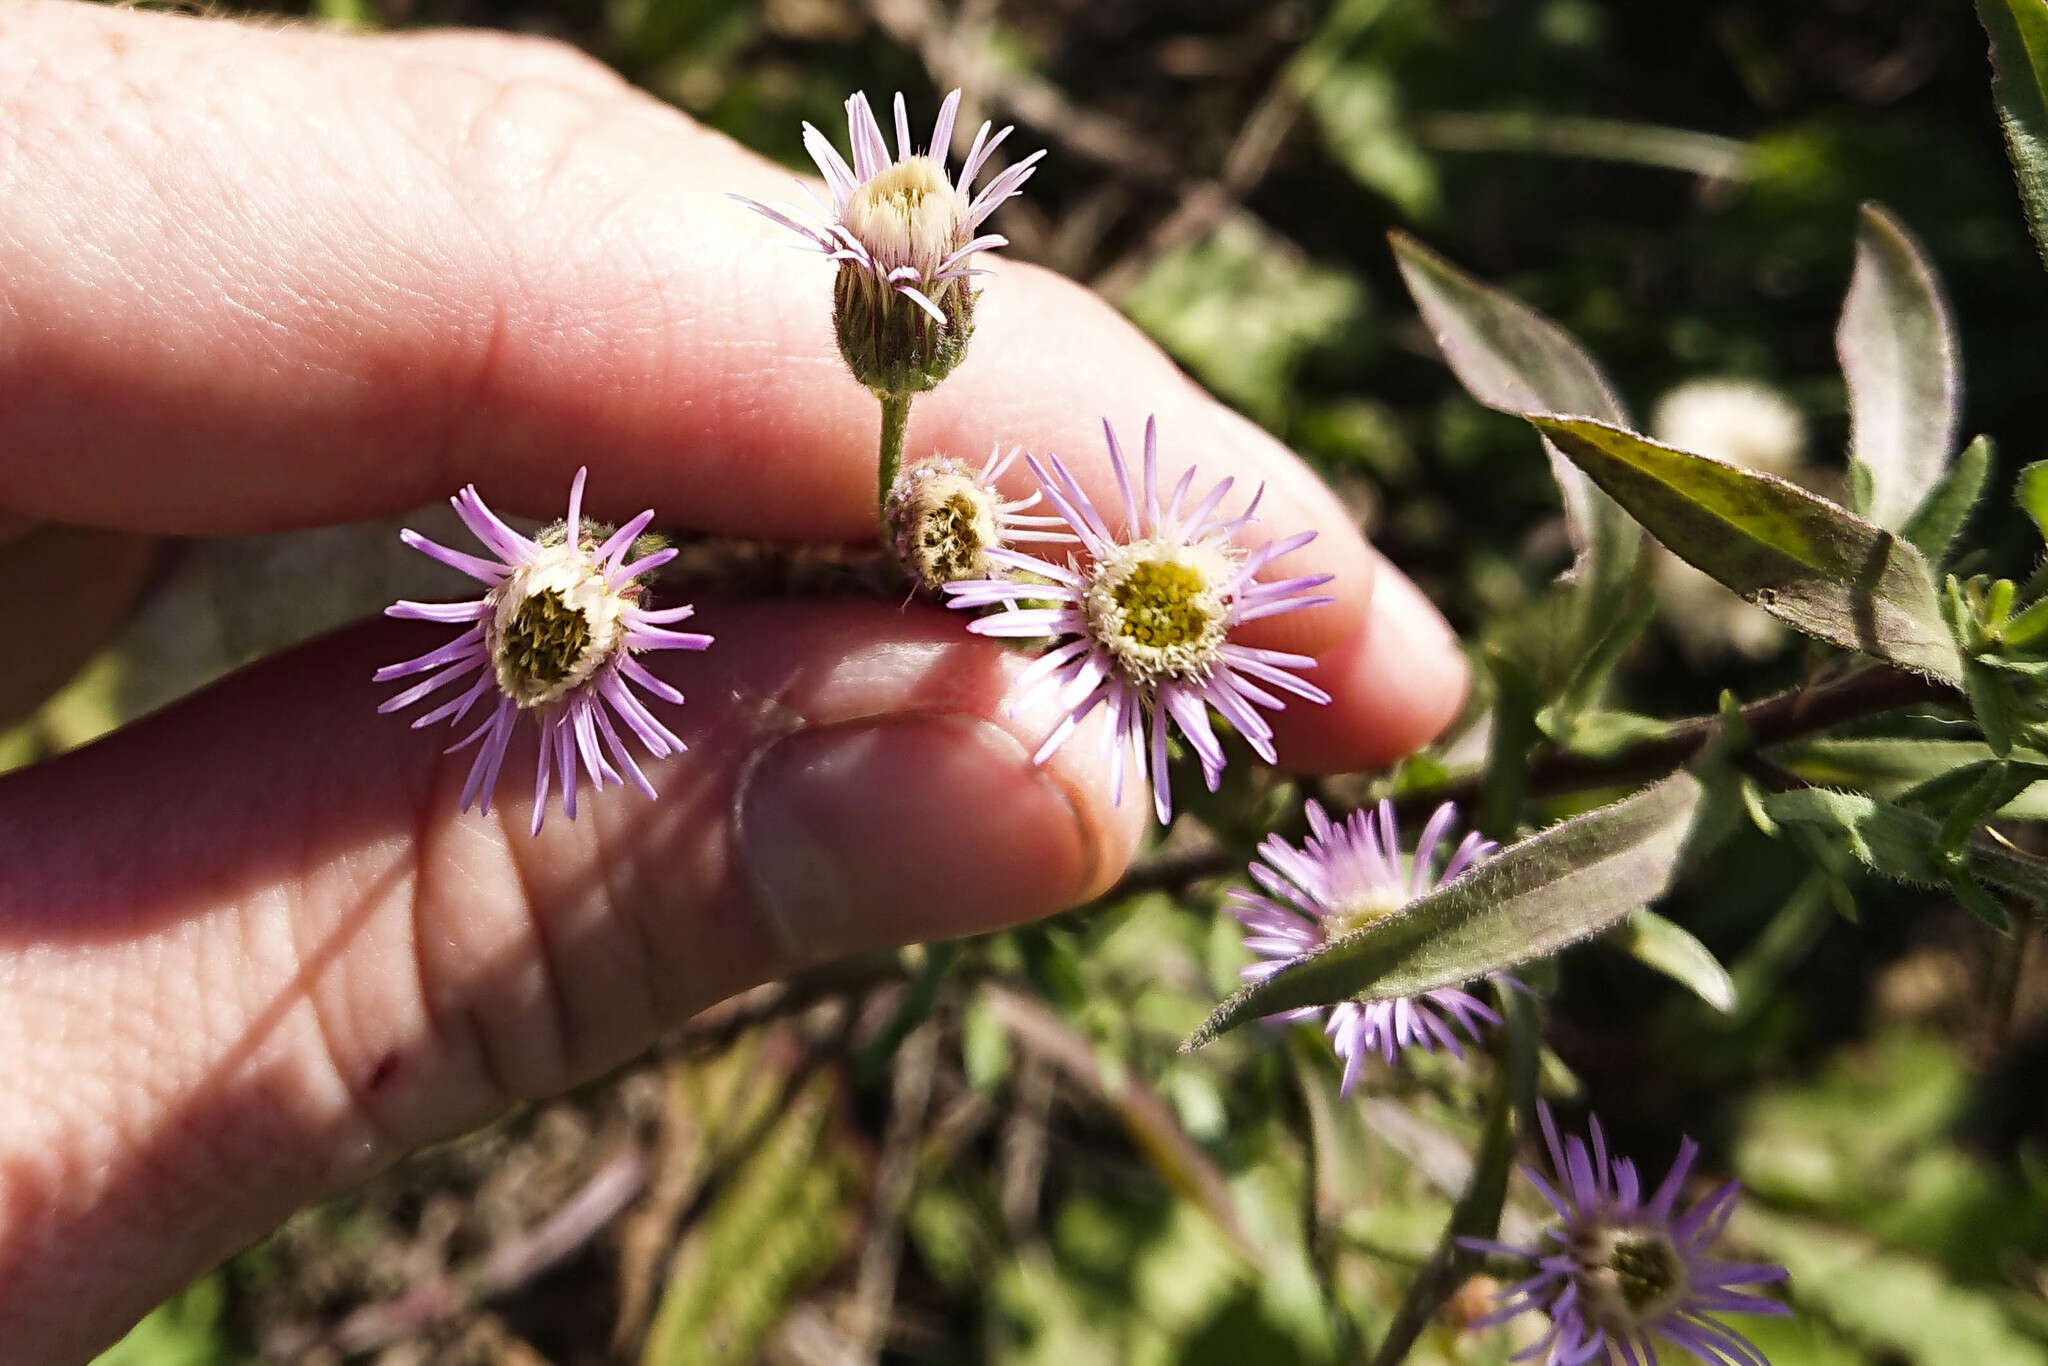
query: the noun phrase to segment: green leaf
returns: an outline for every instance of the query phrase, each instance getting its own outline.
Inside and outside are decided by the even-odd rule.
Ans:
[[[1742,596],[1809,635],[1954,683],[1962,678],[1962,660],[1942,614],[1930,569],[1913,545],[1780,478],[1679,451],[1598,421],[1532,414],[1527,419],[1673,551]]]
[[[1996,755],[2003,757],[2009,754],[2013,745],[2015,727],[2020,723],[2019,703],[2009,675],[1993,669],[1974,659],[1965,662],[1965,684],[1973,712],[1987,744]]]
[[[1732,1013],[1738,1005],[1734,982],[1714,954],[1687,929],[1647,908],[1632,914],[1610,939],[1640,961],[1686,987],[1707,1004],[1722,1013]]]
[[[1826,786],[1872,788],[1878,795],[1914,804],[1917,789],[1939,782],[1960,781],[1959,793],[1975,780],[1974,770],[1967,779],[1953,780],[1947,776],[1963,768],[1995,761],[1988,747],[1977,741],[1857,737],[1813,740],[1782,752],[1793,771],[1810,782]],[[2022,750],[2013,757],[2033,763],[2048,763],[2048,755]]]
[[[1966,742],[1899,742],[1894,744],[1929,744],[1974,753],[1968,760],[1924,780],[1896,796],[1898,803],[1938,817],[1952,815],[1961,808],[1969,810],[1968,824],[1975,825],[1996,811],[2003,811],[2031,786],[2048,778],[2048,761],[2033,751],[2019,750],[2011,761],[1986,757],[1990,748]]]
[[[1902,529],[1943,475],[1955,446],[1961,382],[1958,348],[1952,318],[1938,280],[1919,245],[1887,211],[1873,202],[1862,207],[1852,276],[1836,336],[1837,351],[1848,388],[1851,428],[1851,460],[1870,474],[1869,502],[1857,508],[1881,527]]]
[[[1626,799],[1556,825],[1507,848],[1461,877],[1382,919],[1333,941],[1235,994],[1215,1011],[1183,1048],[1197,1048],[1244,1021],[1294,1008],[1351,999],[1388,999],[1462,983],[1542,957],[1603,930],[1656,899],[1671,882],[1703,789],[1689,773],[1678,772]]]
[[[1398,267],[1447,363],[1474,399],[1500,411],[1517,414],[1534,411],[1587,417],[1625,428],[1628,417],[1604,375],[1577,342],[1551,320],[1512,297],[1473,278],[1398,231],[1389,236]],[[1561,494],[1577,561],[1573,573],[1587,590],[1589,620],[1604,625],[1608,604],[1619,604],[1634,586],[1642,545],[1641,531],[1546,440],[1545,445]]]
[[[1992,86],[2022,202],[2037,249],[2048,261],[2048,4],[2041,0],[1977,0],[1978,16],[1989,35],[1993,77]]]
[[[1942,564],[1981,496],[1996,453],[1990,438],[1981,434],[1965,448],[1951,468],[1941,477],[1902,528],[1902,533],[1932,564]]]
[[[2033,522],[2039,534],[2048,539],[2048,460],[2031,463],[2022,468],[2016,483],[2016,500]]]
[[[1766,806],[1773,818],[1788,824],[1818,827],[1838,837],[1857,860],[1872,870],[1902,881],[1928,886],[1947,885],[1955,868],[1943,854],[1942,828],[1931,818],[1863,794],[1810,787],[1767,797]],[[2048,900],[2048,861],[2012,848],[1988,833],[1971,838],[1961,865],[1983,882],[1993,884],[2038,903]]]

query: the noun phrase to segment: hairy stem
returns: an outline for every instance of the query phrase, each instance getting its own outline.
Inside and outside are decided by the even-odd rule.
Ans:
[[[1840,725],[1916,705],[1960,701],[1963,695],[1950,685],[1928,677],[1886,667],[1872,667],[1825,685],[1790,690],[1746,705],[1740,711],[1754,747],[1764,749],[1812,736]],[[1524,766],[1523,783],[1527,795],[1538,796],[1645,784],[1689,764],[1721,730],[1719,715],[1701,715],[1672,723],[1663,733],[1600,756],[1550,750],[1534,753]],[[1239,861],[1226,849],[1188,851],[1134,867],[1109,895],[1118,897],[1130,891],[1174,888],[1233,869]],[[1485,792],[1485,775],[1465,772],[1435,787],[1416,788],[1395,801],[1405,816],[1448,800],[1470,808]]]
[[[877,506],[881,540],[891,560],[895,560],[894,540],[887,520],[887,500],[899,473],[912,395],[905,393],[880,395],[881,417],[878,463],[878,483]]]

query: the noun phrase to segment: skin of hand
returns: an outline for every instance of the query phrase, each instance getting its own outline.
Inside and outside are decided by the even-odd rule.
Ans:
[[[1085,736],[1039,770],[1027,758],[1051,719],[1001,707],[1023,657],[965,633],[958,613],[868,601],[700,601],[708,654],[653,660],[690,698],[667,716],[691,749],[648,767],[659,801],[622,789],[527,838],[531,735],[521,738],[490,817],[455,810],[468,758],[376,711],[370,672],[429,643],[411,623],[368,623],[270,661],[85,750],[0,779],[0,1362],[50,1366],[89,1358],[158,1300],[300,1207],[527,1098],[555,1093],[630,1058],[663,1030],[743,987],[860,949],[991,930],[1083,902],[1115,881],[1144,827],[1142,794],[1113,807]],[[830,263],[786,249],[783,232],[726,197],[792,198],[789,176],[556,45],[481,33],[359,38],[45,0],[9,0],[0,19],[0,517],[142,535],[240,533],[387,515],[475,482],[500,509],[555,516],[574,468],[589,464],[591,515],[620,519],[650,505],[670,524],[764,537],[856,539],[871,530],[877,404],[844,373],[830,340]],[[913,409],[908,453],[983,454],[997,440],[1066,456],[1097,500],[1114,497],[1098,420],[1133,435],[1156,412],[1165,469],[1267,484],[1261,533],[1321,532],[1281,570],[1335,573],[1335,604],[1259,623],[1250,642],[1314,654],[1333,704],[1280,717],[1283,759],[1309,770],[1377,766],[1433,737],[1461,705],[1466,668],[1442,619],[1365,544],[1332,495],[1280,445],[1202,394],[1104,303],[1047,272],[998,262],[965,366]]]

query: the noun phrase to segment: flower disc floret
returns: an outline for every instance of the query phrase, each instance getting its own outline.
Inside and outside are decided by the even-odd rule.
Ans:
[[[1732,1213],[1740,1186],[1729,1181],[1681,1214],[1676,1202],[1699,1152],[1688,1137],[1667,1176],[1647,1198],[1633,1160],[1611,1157],[1598,1119],[1591,1120],[1591,1145],[1576,1135],[1561,1139],[1548,1107],[1539,1103],[1538,1114],[1556,1183],[1525,1167],[1525,1174],[1559,1218],[1532,1247],[1461,1238],[1469,1249],[1532,1262],[1535,1274],[1500,1291],[1498,1308],[1473,1323],[1476,1328],[1504,1322],[1530,1309],[1542,1309],[1551,1319],[1548,1333],[1518,1358],[1540,1358],[1545,1366],[1656,1366],[1656,1342],[1673,1343],[1709,1366],[1769,1366],[1754,1344],[1710,1316],[1721,1312],[1787,1314],[1787,1305],[1746,1288],[1786,1279],[1786,1269],[1778,1264],[1725,1262],[1710,1256]]]
[[[487,637],[498,687],[522,709],[546,706],[584,683],[617,651],[624,631],[621,610],[631,599],[611,588],[599,565],[591,564],[586,548],[565,543],[541,549],[532,563],[520,566],[486,597],[493,605]]]
[[[841,217],[843,227],[863,244],[885,275],[901,267],[915,270],[920,278],[936,278],[944,261],[960,244],[960,225],[968,210],[968,200],[949,183],[940,162],[927,154],[896,161],[851,194]]]
[[[1333,940],[1365,928],[1456,879],[1498,848],[1472,831],[1457,840],[1439,871],[1437,861],[1456,826],[1456,806],[1442,803],[1427,822],[1412,856],[1401,855],[1398,825],[1390,802],[1334,822],[1317,802],[1304,806],[1310,835],[1299,848],[1277,835],[1267,837],[1248,873],[1262,891],[1230,891],[1226,906],[1246,928],[1245,947],[1259,958],[1241,971],[1247,981],[1262,981]],[[1308,1007],[1267,1017],[1272,1023],[1322,1022],[1343,1070],[1340,1092],[1348,1096],[1361,1076],[1365,1059],[1375,1054],[1392,1063],[1397,1051],[1413,1046],[1462,1054],[1457,1029],[1476,1040],[1480,1023],[1499,1024],[1495,1011],[1461,988],[1440,988],[1390,1000],[1349,1000],[1327,1007]]]
[[[1229,622],[1229,602],[1224,595],[1241,557],[1226,544],[1182,544],[1154,537],[1112,549],[1099,563],[1082,600],[1089,633],[1106,647],[1122,673],[1144,686],[1155,688],[1160,682],[1204,683],[1220,660]]]
[[[559,784],[564,814],[574,819],[580,766],[600,791],[607,782],[631,782],[651,797],[656,793],[620,734],[622,728],[657,758],[681,751],[685,744],[647,709],[640,691],[679,705],[684,696],[633,657],[644,650],[706,649],[712,637],[666,629],[694,613],[689,605],[650,611],[643,603],[643,577],[675,557],[676,550],[650,544],[651,509],[614,531],[580,517],[586,471],[579,470],[572,485],[567,519],[529,538],[497,518],[471,485],[451,500],[460,519],[494,557],[485,558],[436,544],[408,530],[400,534],[407,544],[487,586],[477,600],[452,603],[399,602],[386,611],[392,617],[466,626],[458,638],[414,659],[376,671],[377,682],[427,675],[380,706],[380,712],[395,712],[466,680],[466,687],[412,722],[415,729],[444,720],[456,725],[493,695],[484,720],[447,752],[477,746],[459,804],[488,810],[517,722],[530,715],[540,731],[532,830],[539,833],[552,785]]]
[[[1276,761],[1272,727],[1261,713],[1285,706],[1280,693],[1323,704],[1329,695],[1296,674],[1316,663],[1308,656],[1245,646],[1230,637],[1244,623],[1330,602],[1308,591],[1329,582],[1329,574],[1260,581],[1254,576],[1268,564],[1314,540],[1311,530],[1241,551],[1231,538],[1254,522],[1258,497],[1242,512],[1228,517],[1219,511],[1234,482],[1226,477],[1199,500],[1190,499],[1196,473],[1191,468],[1164,497],[1159,489],[1156,423],[1147,419],[1140,495],[1113,429],[1104,424],[1110,462],[1122,494],[1123,531],[1115,535],[1068,468],[1055,456],[1028,460],[1046,498],[1086,555],[1060,563],[1004,549],[987,552],[994,563],[1029,580],[993,577],[947,584],[948,604],[961,609],[1001,608],[970,623],[970,631],[994,637],[1054,639],[1051,650],[1020,674],[1013,708],[1036,695],[1050,695],[1063,715],[1033,759],[1042,764],[1100,707],[1111,715],[1103,741],[1113,799],[1120,802],[1127,765],[1151,787],[1160,823],[1171,820],[1167,745],[1169,720],[1194,751],[1210,790],[1218,787],[1225,755],[1207,714],[1213,706],[1268,763]]]

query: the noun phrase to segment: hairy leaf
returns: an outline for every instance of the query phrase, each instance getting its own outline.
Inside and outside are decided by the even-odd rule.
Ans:
[[[1947,681],[1960,682],[1963,666],[1952,635],[1943,619],[1931,571],[1913,545],[1782,479],[1664,446],[1602,422],[1531,414],[1529,420],[1675,553],[1746,598],[1807,634]]]
[[[1973,440],[1926,496],[1901,531],[1932,565],[1943,563],[1981,496],[1996,453],[1989,437],[1981,435]]]
[[[1253,1018],[1303,1006],[1333,1003],[1347,998],[1388,999],[1465,982],[1547,955],[1603,930],[1657,898],[1669,886],[1702,792],[1699,781],[1682,771],[1616,803],[1548,828],[1504,850],[1458,879],[1376,922],[1334,941],[1234,995],[1214,1012],[1185,1047],[1200,1047],[1224,1031]]]
[[[1612,940],[1645,964],[1681,984],[1718,1011],[1729,1014],[1737,1008],[1737,996],[1733,980],[1715,955],[1687,929],[1647,908],[1632,915],[1612,934]]]
[[[1628,417],[1605,377],[1584,350],[1554,322],[1509,295],[1480,282],[1404,234],[1389,235],[1398,267],[1447,363],[1470,394],[1481,403],[1507,413],[1538,412],[1587,417],[1625,428]],[[1589,610],[1605,615],[1605,604],[1620,603],[1632,586],[1642,547],[1640,530],[1546,440],[1545,445],[1562,497],[1577,560],[1574,572],[1589,591]]]
[[[1943,831],[1934,819],[1860,793],[1811,788],[1776,794],[1766,799],[1767,810],[1779,822],[1818,826],[1840,837],[1848,849],[1865,867],[1902,881],[1931,886],[1948,883],[1954,870],[1942,855]],[[2017,850],[1987,831],[1970,839],[1962,866],[1979,879],[2038,903],[2048,899],[2048,861]]]
[[[1978,0],[1977,11],[1989,35],[1993,76],[1992,88],[1998,107],[2021,198],[2038,251],[2048,260],[2048,4],[2041,0]]]
[[[2016,486],[2016,497],[2019,504],[2027,513],[2041,535],[2048,539],[2048,460],[2032,462],[2021,470]]]
[[[1939,481],[1955,446],[1961,384],[1959,355],[1953,322],[1938,280],[1919,245],[1887,211],[1872,202],[1862,207],[1852,276],[1836,336],[1837,351],[1848,388],[1851,425],[1851,459],[1869,475],[1869,502],[1861,511],[1883,528],[1902,529]]]

